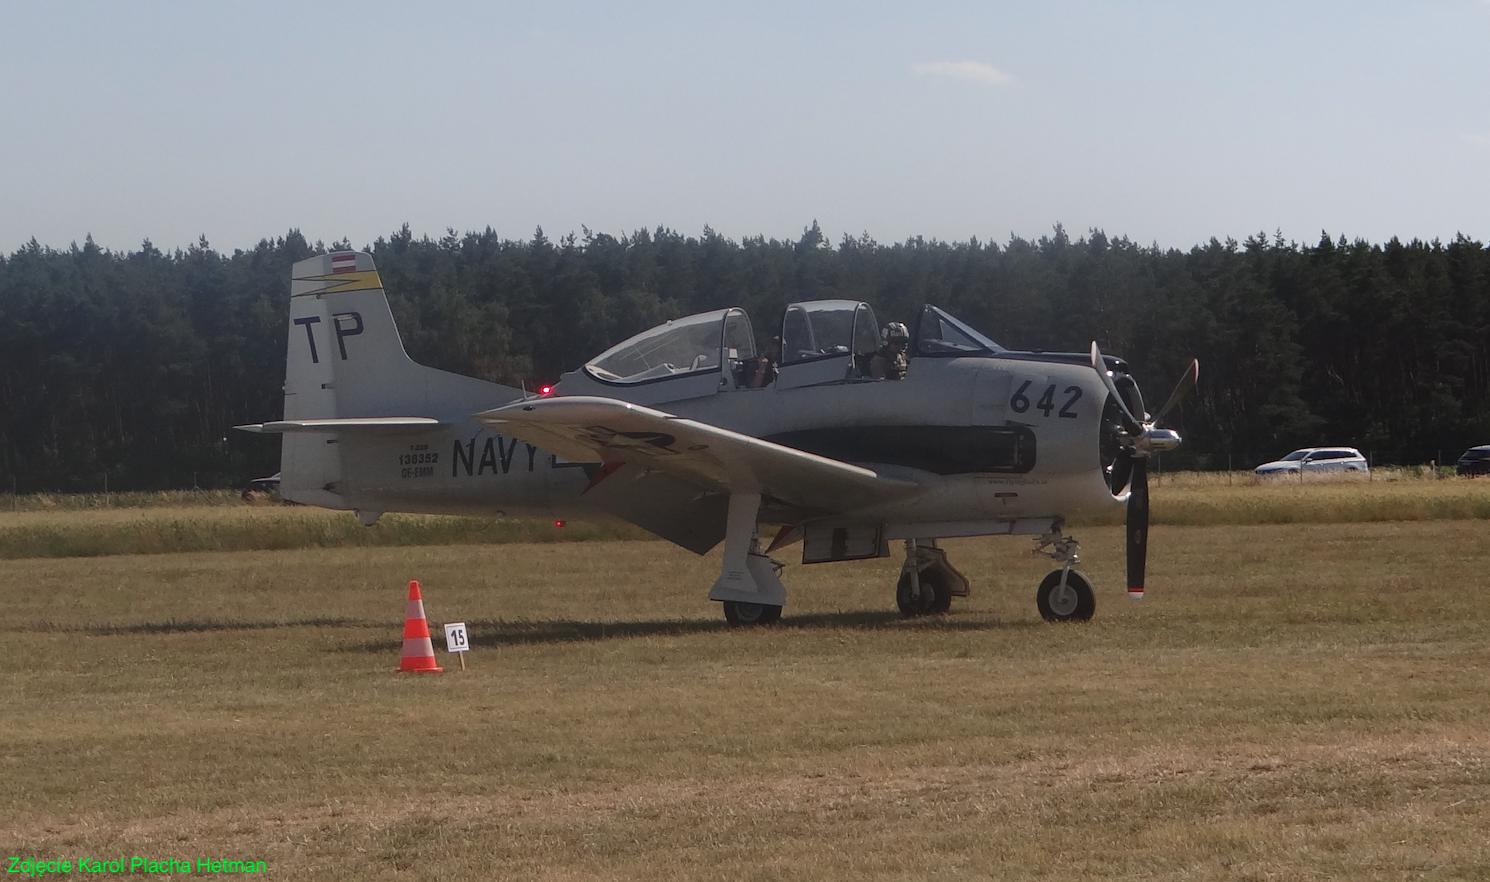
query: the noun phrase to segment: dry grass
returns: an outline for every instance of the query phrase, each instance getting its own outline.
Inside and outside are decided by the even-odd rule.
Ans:
[[[62,509],[0,514],[0,559],[36,557],[91,557],[124,554],[165,554],[200,551],[243,551],[327,548],[591,541],[597,539],[644,538],[648,533],[616,520],[575,522],[558,527],[551,521],[528,518],[492,518],[387,514],[372,528],[365,527],[355,513],[296,506],[238,505],[214,506],[187,505],[134,508]]]
[[[1099,595],[1098,618],[1087,626],[1049,627],[1034,613],[1033,588],[1046,567],[1019,539],[950,542],[953,561],[975,580],[975,596],[946,617],[907,623],[888,613],[894,560],[789,569],[789,616],[778,629],[730,632],[703,595],[718,563],[651,542],[279,551],[0,562],[0,628],[10,661],[0,683],[0,841],[29,857],[234,857],[264,861],[284,878],[765,879],[1157,878],[1162,879],[1485,879],[1490,860],[1490,706],[1485,703],[1490,627],[1479,588],[1490,556],[1483,523],[1442,522],[1155,528],[1149,599],[1134,604],[1121,596],[1121,530],[1099,526],[1078,531]],[[468,671],[426,677],[395,675],[406,579],[421,578],[432,622],[467,620],[476,645]]]
[[[132,506],[108,505],[93,497],[26,497],[27,504],[14,512],[0,510],[0,559],[198,552],[573,541],[650,538],[641,530],[617,521],[573,521],[560,530],[548,521],[526,518],[503,519],[389,514],[370,530],[353,513],[292,506],[242,504],[235,495],[219,494],[140,494]],[[1176,526],[1331,523],[1490,519],[1490,480],[1415,478],[1410,471],[1379,472],[1376,480],[1310,478],[1303,484],[1293,481],[1255,482],[1250,475],[1218,473],[1178,473],[1155,478],[1152,488],[1153,523]],[[1122,523],[1122,510],[1101,519],[1074,522],[1076,526]]]
[[[1409,470],[1378,470],[1372,477],[1307,475],[1302,483],[1297,478],[1257,480],[1249,473],[1181,473],[1158,476],[1151,480],[1152,518],[1155,523],[1181,526],[1336,523],[1479,519],[1490,519],[1490,481],[1449,477],[1434,479],[1431,472],[1418,475]],[[1108,524],[1121,522],[1120,510],[1107,519]]]
[[[134,509],[138,508],[223,507],[240,505],[242,491],[221,489],[209,490],[194,489],[168,491],[109,493],[79,493],[75,494],[47,493],[0,496],[0,510],[12,512],[42,512],[81,511],[120,508]]]

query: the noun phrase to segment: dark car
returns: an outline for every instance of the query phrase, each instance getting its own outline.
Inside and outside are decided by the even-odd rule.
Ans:
[[[271,476],[255,479],[249,482],[241,494],[241,498],[246,502],[255,502],[267,499],[271,501],[281,501],[280,490],[281,477],[279,472]]]
[[[1469,476],[1490,474],[1490,445],[1485,445],[1470,448],[1459,458],[1456,468],[1456,474],[1462,476]]]

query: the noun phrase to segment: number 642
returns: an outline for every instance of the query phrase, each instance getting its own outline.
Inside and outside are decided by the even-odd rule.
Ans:
[[[1082,395],[1081,387],[1073,385],[1065,388],[1061,394],[1067,397],[1057,413],[1058,418],[1077,418],[1078,414],[1072,409]],[[1027,393],[1034,381],[1028,379],[1015,391],[1010,400],[1010,407],[1016,413],[1023,414],[1030,410],[1031,402]],[[1033,406],[1048,418],[1056,408],[1057,385],[1049,384]]]

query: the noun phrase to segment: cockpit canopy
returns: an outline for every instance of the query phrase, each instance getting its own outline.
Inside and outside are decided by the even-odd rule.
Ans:
[[[672,320],[629,338],[590,360],[576,378],[565,382],[571,391],[585,384],[644,387],[626,395],[628,400],[665,400],[718,393],[721,389],[757,388],[772,383],[779,389],[821,384],[869,381],[871,360],[880,346],[880,328],[873,309],[866,303],[850,300],[820,300],[789,304],[781,324],[781,353],[767,353],[778,364],[771,379],[750,381],[759,352],[748,315],[740,308],[721,309]],[[994,355],[1007,350],[937,307],[926,305],[918,316],[908,356],[938,358]],[[651,384],[671,381],[664,390]]]
[[[870,357],[879,346],[879,331],[872,308],[866,303],[848,300],[822,300],[793,304],[787,308],[782,327],[782,365],[852,354],[859,357]]]
[[[593,377],[607,383],[632,384],[690,374],[717,372],[724,363],[735,365],[755,357],[754,337],[748,317],[739,307],[703,313],[670,321],[635,336],[607,350],[586,364],[586,369]]]

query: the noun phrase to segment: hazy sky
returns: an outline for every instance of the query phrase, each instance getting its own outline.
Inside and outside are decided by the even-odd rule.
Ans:
[[[91,234],[102,247],[132,251],[145,238],[168,250],[206,238],[225,252],[298,228],[310,239],[365,244],[408,223],[417,236],[491,227],[507,239],[593,230],[619,235],[644,227],[794,239],[815,219],[834,242],[846,234],[890,242],[918,235],[946,240],[1038,238],[1060,222],[1074,236],[1092,229],[1174,248],[1261,232],[1313,244],[1323,230],[1353,239],[1490,237],[1490,0],[1263,2],[674,3],[56,2],[0,5],[0,254],[31,240],[62,248]]]

